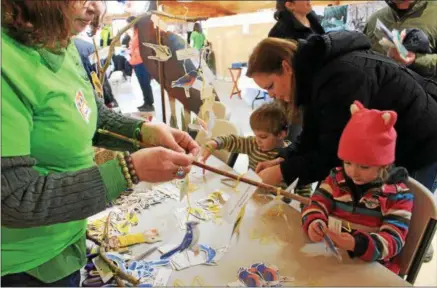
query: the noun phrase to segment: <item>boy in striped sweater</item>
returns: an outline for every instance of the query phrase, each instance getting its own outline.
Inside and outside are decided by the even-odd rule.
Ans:
[[[333,169],[329,175],[311,197],[311,202],[302,212],[303,229],[307,232],[310,239],[314,242],[322,241],[324,233],[331,237],[336,246],[347,251],[351,257],[358,257],[366,261],[378,261],[394,272],[399,274],[399,267],[396,257],[404,246],[409,226],[414,197],[405,184],[409,175],[404,168],[392,168],[395,158],[396,133],[394,126],[398,115],[392,111],[367,110],[356,100],[351,107],[352,116],[344,130],[339,143],[338,156],[343,162],[343,167]],[[337,233],[326,228],[330,217],[340,219],[344,223],[350,222],[351,231]]]
[[[253,112],[250,117],[250,124],[255,136],[244,137],[232,135],[216,137],[206,143],[203,153],[201,161],[205,162],[214,151],[223,149],[230,152],[244,154],[248,155],[249,161],[249,168],[255,171],[258,164],[265,161],[272,160],[278,157],[279,149],[286,147],[292,143],[283,139],[287,136],[288,127],[286,114],[282,108],[277,103],[269,103],[263,105]],[[305,197],[309,197],[311,193],[311,185],[296,188],[295,193]],[[288,199],[284,201],[289,203]]]

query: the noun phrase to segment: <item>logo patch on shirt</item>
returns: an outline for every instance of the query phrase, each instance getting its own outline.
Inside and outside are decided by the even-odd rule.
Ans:
[[[75,103],[76,107],[84,120],[88,123],[90,123],[89,122],[91,111],[90,106],[89,108],[88,103],[83,94],[82,91],[78,90],[76,93],[75,99]]]
[[[379,199],[375,198],[371,197],[373,198],[363,198],[359,201],[362,203],[364,203],[365,206],[370,209],[374,209],[380,206],[380,202]]]

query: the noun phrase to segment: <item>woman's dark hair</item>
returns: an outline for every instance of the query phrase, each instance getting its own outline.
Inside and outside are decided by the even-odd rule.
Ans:
[[[1,26],[7,30],[7,34],[19,42],[27,46],[45,48],[55,50],[68,46],[70,38],[72,35],[72,21],[71,16],[78,2],[85,4],[86,1],[59,0],[55,1],[27,0],[22,1],[8,0],[1,0],[1,15],[2,19]],[[96,15],[96,20],[92,22],[91,26],[99,25],[100,20],[102,15]]]
[[[294,2],[297,0],[277,0],[276,3],[276,11],[274,14],[274,18],[277,22],[278,21],[283,18],[284,14],[289,13],[285,6],[286,2]]]
[[[204,33],[202,32],[202,28],[200,24],[200,23],[197,22],[194,24],[193,31],[195,31],[199,33]]]

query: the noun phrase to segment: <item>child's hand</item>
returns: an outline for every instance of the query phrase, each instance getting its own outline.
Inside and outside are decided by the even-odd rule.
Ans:
[[[332,240],[338,248],[345,250],[352,251],[354,251],[355,245],[355,238],[349,233],[343,233],[343,232],[338,234],[331,231],[328,231],[328,235]]]
[[[309,225],[308,230],[308,235],[311,241],[314,242],[319,242],[323,240],[324,232],[320,229],[319,224],[320,223],[323,228],[324,231],[327,231],[327,226],[325,222],[319,221],[314,221]]]
[[[285,160],[282,158],[277,158],[272,160],[261,162],[258,163],[256,169],[255,168],[255,173],[257,173],[257,174],[270,167],[272,167],[278,165]]]
[[[203,149],[202,156],[200,161],[203,163],[205,163],[210,156],[217,148],[217,142],[210,140],[205,145]]]

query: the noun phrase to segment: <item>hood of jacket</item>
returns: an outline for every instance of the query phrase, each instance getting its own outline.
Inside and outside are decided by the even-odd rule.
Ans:
[[[403,10],[398,9],[395,3],[391,0],[384,0],[391,9],[396,20],[398,21],[405,18],[417,13],[422,13],[424,9],[425,9],[427,5],[427,1],[425,0],[417,0],[413,3],[410,5],[409,9]]]
[[[298,50],[292,60],[292,65],[294,69],[294,73],[296,86],[296,102],[297,106],[305,105],[305,96],[311,95],[311,88],[315,74],[327,63],[334,59],[354,51],[367,50],[371,48],[371,43],[367,37],[360,32],[352,31],[341,31],[339,32],[333,32],[323,35],[312,35],[306,40],[299,40]]]

